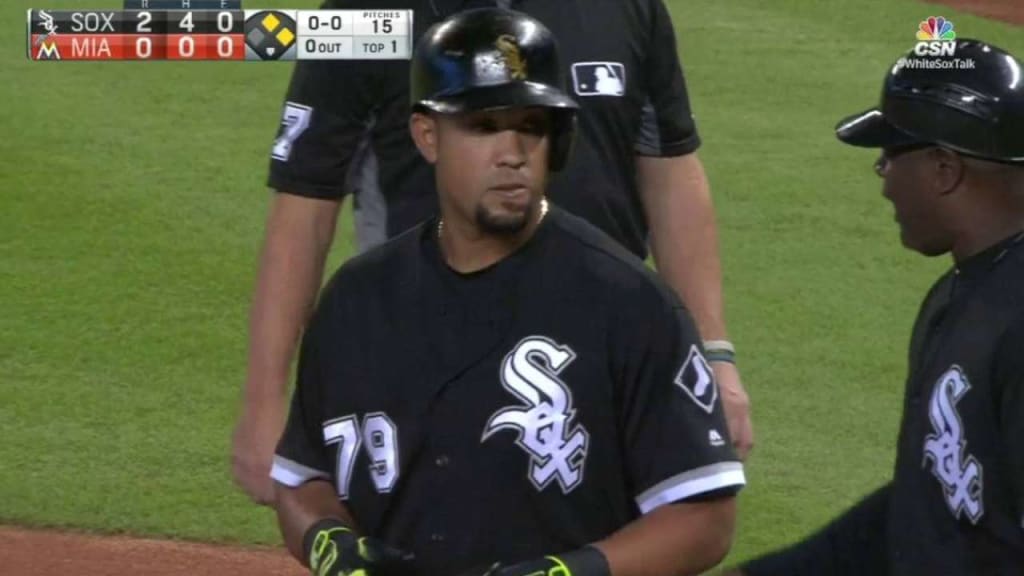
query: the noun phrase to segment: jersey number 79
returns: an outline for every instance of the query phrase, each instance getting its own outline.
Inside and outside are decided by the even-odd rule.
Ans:
[[[399,474],[397,429],[392,420],[384,413],[376,412],[365,415],[360,428],[356,414],[329,421],[323,427],[324,442],[328,445],[337,444],[336,488],[340,498],[347,499],[356,458],[360,447],[364,448],[370,460],[368,470],[378,493],[389,493],[395,485]]]

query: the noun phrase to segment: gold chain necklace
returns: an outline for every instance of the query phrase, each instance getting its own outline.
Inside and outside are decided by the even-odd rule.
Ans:
[[[538,220],[538,224],[543,220],[549,209],[548,202],[546,198],[542,198],[540,206],[541,206],[540,218]],[[442,217],[439,221],[437,229],[437,235],[440,240],[444,227],[444,221]]]

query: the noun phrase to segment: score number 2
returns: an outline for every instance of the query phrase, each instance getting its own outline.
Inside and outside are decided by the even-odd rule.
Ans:
[[[144,36],[135,39],[135,55],[140,59],[148,59],[152,57],[153,47],[152,39],[148,37]],[[150,26],[153,18],[151,13],[147,11],[142,11],[135,14],[138,19],[136,26],[136,33],[152,34],[154,29]]]

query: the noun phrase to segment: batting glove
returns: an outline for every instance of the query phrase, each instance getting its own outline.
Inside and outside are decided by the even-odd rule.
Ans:
[[[359,536],[339,521],[332,519],[325,519],[313,525],[307,532],[304,538],[304,548],[313,576],[380,576],[401,571],[401,567],[407,566],[414,558],[412,554],[396,549],[377,539]]]
[[[606,559],[602,552],[593,546],[586,546],[580,549],[559,555],[550,555],[508,566],[496,564],[487,571],[485,576],[610,576],[610,569]]]

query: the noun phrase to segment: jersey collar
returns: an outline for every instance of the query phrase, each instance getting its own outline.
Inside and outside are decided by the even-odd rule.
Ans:
[[[969,287],[977,280],[983,277],[1000,263],[1016,248],[1024,244],[1024,230],[1002,240],[980,252],[955,265],[953,270],[954,292],[958,293]]]

